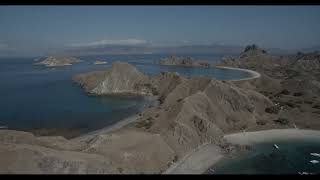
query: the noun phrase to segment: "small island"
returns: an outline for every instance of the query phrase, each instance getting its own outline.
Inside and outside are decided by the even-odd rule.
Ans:
[[[179,66],[196,67],[203,67],[208,68],[210,67],[210,63],[206,61],[202,60],[196,60],[190,57],[184,57],[174,56],[170,56],[170,57],[159,60],[159,61],[155,63],[161,65],[175,66]]]
[[[72,57],[65,57],[59,56],[61,57],[55,56],[50,56],[44,59],[45,60],[40,60],[40,62],[34,64],[37,65],[43,65],[47,67],[52,67],[65,66],[69,66],[75,63],[81,62],[80,61],[80,60],[76,58]]]
[[[95,65],[99,65],[106,64],[108,63],[105,61],[98,60],[94,62]]]

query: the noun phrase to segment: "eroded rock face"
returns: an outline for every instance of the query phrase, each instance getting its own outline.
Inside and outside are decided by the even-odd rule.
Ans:
[[[149,80],[147,76],[146,76],[140,72],[134,67],[126,63],[118,62],[113,63],[113,64],[109,74],[105,77],[105,79],[101,82],[93,89],[92,88],[92,93],[99,94],[127,94],[125,93],[132,94],[147,94],[149,93],[147,88],[144,88],[143,84]]]
[[[150,92],[154,95],[158,95],[163,101],[159,107],[154,107],[154,112],[145,115],[140,119],[147,118],[141,122],[145,122],[146,131],[156,134],[160,134],[165,141],[177,153],[181,155],[203,143],[212,141],[219,142],[224,133],[236,132],[251,126],[254,126],[262,119],[260,115],[265,113],[265,108],[272,105],[271,101],[263,95],[250,90],[244,90],[230,83],[211,79],[206,77],[195,77],[187,80],[176,73],[162,73],[154,77],[147,77],[139,72],[129,64],[125,63],[119,65],[113,66],[108,75],[114,74],[112,78],[106,76],[102,82],[112,82],[113,78],[121,77],[131,73],[130,78],[126,78],[129,82],[124,84],[131,84],[130,87],[135,87],[132,84],[140,84],[144,83],[146,89],[140,89],[144,92]],[[108,85],[102,87],[100,82],[99,86],[109,90]],[[121,71],[121,69],[129,69],[129,72],[125,71]],[[118,84],[118,86],[126,88],[129,87]],[[137,125],[138,129],[144,125]],[[118,82],[120,83],[127,82],[123,80]],[[137,79],[143,79],[143,81],[137,81]],[[139,77],[133,79],[131,77]],[[140,90],[136,89],[137,93]]]
[[[262,50],[256,47],[249,46],[242,54],[246,55],[233,60],[229,59],[221,63],[222,66],[227,66],[250,69],[257,71],[261,74],[261,78],[248,81],[234,83],[240,86],[238,87],[251,89],[262,93],[272,100],[276,107],[277,108],[281,109],[278,113],[278,117],[274,117],[274,119],[284,118],[291,122],[287,124],[294,124],[300,128],[307,128],[319,129],[319,112],[315,106],[320,100],[320,57],[319,52],[303,53],[298,53],[293,55],[271,56],[262,52]],[[281,93],[285,91],[289,93]]]
[[[219,143],[222,136],[226,133],[241,131],[241,130],[256,126],[257,122],[263,119],[264,109],[273,104],[270,100],[264,96],[253,91],[241,89],[234,85],[211,79],[204,77],[198,77],[186,81],[178,85],[167,97],[160,111],[158,111],[159,117],[154,123],[150,130],[152,132],[161,134],[169,145],[180,155],[206,142],[212,142]]]
[[[124,62],[114,62],[111,69],[107,69],[106,71],[99,71],[77,75],[72,79],[77,83],[87,91],[87,92],[98,95],[111,94],[123,94],[146,95],[150,95],[165,96],[172,90],[180,83],[185,79],[176,73],[172,73],[166,72],[160,74],[154,77],[149,77],[140,72],[133,66],[128,63]]]
[[[94,72],[75,76],[73,79],[85,89],[89,92],[97,95],[112,94],[133,94],[146,95],[151,94],[151,89],[145,85],[149,82],[149,77],[140,72],[133,66],[127,63],[123,62],[114,62],[111,69],[104,71]]]
[[[35,137],[33,134],[26,132],[7,130],[1,130],[0,133],[0,173],[12,173],[35,174],[33,173],[42,174],[76,174],[99,173],[117,173],[117,171],[112,167],[108,158],[101,156],[92,154],[80,153],[81,149],[84,147],[82,142],[74,142],[67,140],[62,137]]]
[[[266,50],[259,48],[257,45],[253,44],[254,45],[249,45],[245,47],[244,51],[240,54],[240,58],[246,58],[244,57],[254,56],[267,55],[267,54]]]
[[[122,173],[159,173],[160,171],[164,171],[167,167],[167,163],[173,159],[174,155],[174,151],[170,148],[159,134],[155,134],[141,131],[132,130],[121,130],[112,134],[100,135],[97,136],[90,141],[87,148],[82,152],[104,155],[111,158],[112,161],[118,169],[121,169]]]

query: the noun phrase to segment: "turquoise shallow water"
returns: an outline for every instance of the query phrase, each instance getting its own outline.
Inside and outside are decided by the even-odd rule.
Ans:
[[[71,79],[73,75],[80,73],[96,70],[101,70],[110,67],[113,61],[127,61],[134,65],[143,72],[150,75],[156,75],[163,71],[179,72],[181,74],[189,77],[199,75],[205,75],[219,79],[237,78],[241,78],[249,74],[237,71],[195,68],[191,68],[160,66],[152,64],[153,61],[168,55],[136,55],[132,56],[122,55],[120,56],[98,56],[80,57],[83,62],[71,66],[52,68],[32,65],[35,58],[1,58],[0,61],[0,126],[5,126],[10,129],[31,131],[46,130],[44,131],[53,130],[52,134],[63,135],[72,131],[73,136],[103,128],[131,115],[140,112],[147,103],[142,97],[113,97],[105,96],[101,97],[87,96],[82,89],[73,83]],[[110,63],[103,65],[93,65],[93,62],[99,59],[108,61]],[[214,61],[216,57],[212,55],[196,55],[204,59],[208,59]]]
[[[214,174],[298,174],[298,172],[306,172],[310,173],[319,174],[320,172],[320,163],[314,164],[309,161],[316,160],[320,161],[320,157],[311,156],[310,153],[320,153],[320,138],[318,141],[305,139],[306,140],[297,140],[268,142],[254,146],[254,151],[240,153],[232,157],[227,157],[223,159],[219,162],[210,168],[214,170]],[[273,147],[273,144],[277,144],[280,148],[278,150]],[[208,171],[206,173],[212,174],[212,172]]]

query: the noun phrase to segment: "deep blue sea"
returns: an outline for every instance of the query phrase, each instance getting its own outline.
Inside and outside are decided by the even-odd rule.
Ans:
[[[160,66],[153,64],[153,62],[169,55],[126,55],[94,56],[78,57],[84,61],[70,66],[51,68],[33,65],[36,61],[37,57],[27,58],[0,58],[0,126],[5,126],[9,129],[30,131],[38,133],[45,132],[52,132],[48,135],[61,135],[68,137],[75,136],[105,127],[136,113],[140,112],[147,103],[142,97],[116,97],[102,96],[98,97],[86,95],[83,90],[72,82],[72,77],[78,73],[89,72],[95,70],[101,70],[110,67],[113,61],[126,61],[134,65],[145,74],[154,75],[158,74],[163,71],[177,72],[188,77],[200,75],[203,75],[225,80],[247,77],[249,75],[243,72],[230,70],[180,67],[164,66]],[[222,56],[212,55],[188,55],[194,58],[215,61],[219,60]],[[97,60],[105,60],[109,64],[101,65],[94,65],[93,62]],[[69,136],[65,133],[71,134]]]

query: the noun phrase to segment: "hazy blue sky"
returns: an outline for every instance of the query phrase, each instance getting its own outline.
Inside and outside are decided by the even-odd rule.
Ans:
[[[189,43],[193,44],[208,43],[217,43],[241,45],[252,43],[256,43],[261,46],[266,47],[291,48],[300,48],[309,47],[320,44],[320,6],[0,6],[0,51],[8,51],[20,53],[45,52],[73,46],[80,46],[106,44],[138,44],[142,43],[161,44],[178,44]]]

